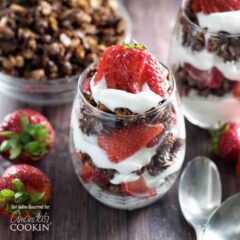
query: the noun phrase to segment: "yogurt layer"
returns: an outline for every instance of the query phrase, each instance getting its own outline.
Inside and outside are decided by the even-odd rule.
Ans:
[[[81,151],[88,154],[91,158],[93,162],[98,168],[109,169],[115,169],[120,173],[115,176],[113,180],[113,184],[118,184],[122,182],[128,182],[137,180],[136,174],[131,173],[140,169],[144,166],[150,163],[152,156],[155,155],[157,146],[150,148],[144,148],[140,150],[133,155],[121,162],[117,163],[110,161],[105,151],[99,147],[96,135],[86,136],[81,130],[79,126],[78,117],[77,113],[73,113],[72,119],[73,137],[75,147],[77,151]]]
[[[111,89],[107,88],[105,77],[95,85],[93,77],[90,84],[91,89],[93,98],[94,98],[95,102],[104,104],[107,108],[114,112],[118,108],[127,108],[134,113],[142,114],[145,112],[158,105],[157,104],[168,97],[167,93],[164,97],[162,97],[151,90],[146,83],[145,83],[141,92],[135,94],[131,93],[121,90],[115,89]],[[168,89],[170,85],[170,81],[164,81],[164,89]]]
[[[227,94],[223,96],[219,97],[211,95],[207,97],[203,96],[199,96],[196,90],[191,90],[187,97],[182,96],[182,101],[184,106],[184,110],[187,117],[188,115],[193,118],[198,120],[199,122],[214,126],[217,122],[240,122],[240,101],[231,94]]]
[[[185,63],[188,63],[200,70],[205,71],[209,70],[214,67],[218,68],[224,76],[226,78],[230,80],[236,81],[240,81],[240,61],[236,62],[224,62],[222,58],[218,57],[216,54],[212,53],[209,52],[205,49],[199,52],[195,51],[188,47],[184,47],[182,44],[182,30],[181,28],[179,33],[174,36],[172,40],[171,57],[171,63],[175,65],[176,67],[181,66]]]
[[[199,13],[197,15],[198,20],[201,28],[207,28],[209,32],[216,33],[223,31],[233,34],[237,34],[240,33],[240,11],[230,11],[228,12],[224,12],[207,14]]]

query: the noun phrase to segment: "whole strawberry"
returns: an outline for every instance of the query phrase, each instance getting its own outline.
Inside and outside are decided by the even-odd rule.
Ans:
[[[240,154],[240,124],[238,123],[228,123],[223,125],[217,130],[211,131],[212,139],[212,149],[215,154],[219,154],[220,157],[227,162],[233,163],[237,163],[239,154]]]
[[[51,195],[51,184],[48,178],[43,172],[36,168],[29,165],[23,164],[15,165],[8,168],[0,179],[0,213],[9,219],[13,218],[20,215],[23,216],[27,216],[38,215],[40,212],[33,209],[26,209],[15,212],[17,211],[10,206],[14,205],[23,205],[28,206],[29,204],[34,205],[43,205],[49,202]]]
[[[44,116],[37,112],[29,109],[22,109],[14,112],[5,117],[4,121],[0,125],[0,153],[4,158],[9,160],[14,161],[25,163],[34,163],[40,160],[46,156],[52,147],[54,142],[54,131],[50,123]]]

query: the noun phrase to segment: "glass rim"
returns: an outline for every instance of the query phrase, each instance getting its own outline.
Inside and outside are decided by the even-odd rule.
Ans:
[[[32,86],[38,85],[41,86],[46,86],[44,85],[50,86],[59,84],[62,85],[72,83],[78,81],[79,75],[83,73],[84,69],[79,73],[74,75],[62,77],[54,79],[33,80],[22,77],[18,77],[12,76],[3,72],[4,71],[0,71],[0,81],[4,82],[5,83],[17,85],[15,84],[24,84]],[[126,8],[122,2],[123,1],[114,0],[110,0],[110,2],[115,2],[117,5],[116,11],[126,22],[126,31],[124,35],[123,36],[123,42],[129,42],[131,41],[132,31],[132,22],[129,14]],[[0,12],[4,11],[5,10],[1,10]]]
[[[90,104],[88,100],[85,97],[82,91],[81,90],[81,84],[84,79],[91,68],[97,65],[97,61],[96,61],[86,68],[80,76],[78,82],[77,89],[77,93],[84,102],[92,111],[94,113],[97,115],[101,114],[100,118],[105,119],[112,119],[119,120],[131,118],[136,117],[141,118],[145,118],[154,113],[156,113],[163,109],[165,109],[165,107],[169,105],[177,91],[176,85],[176,81],[174,75],[170,69],[167,66],[160,62],[160,63],[170,74],[170,80],[172,85],[172,90],[167,99],[161,104],[159,103],[151,109],[150,109],[145,112],[141,114],[135,113],[136,114],[118,116],[114,113],[108,113],[101,110],[97,108]]]
[[[224,36],[226,38],[240,37],[240,32],[234,34],[225,32],[219,33],[220,32],[216,33],[212,32],[206,29],[201,27],[192,21],[189,17],[186,11],[187,4],[188,4],[190,0],[183,0],[181,4],[181,13],[182,15],[193,28],[199,32],[200,32],[211,35],[211,36],[218,37],[218,38]]]

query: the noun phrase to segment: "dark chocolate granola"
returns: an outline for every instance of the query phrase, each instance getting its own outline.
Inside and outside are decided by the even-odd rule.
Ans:
[[[126,21],[120,16],[119,16],[110,4],[108,0],[71,0],[67,1],[57,0],[37,0],[33,1],[17,0],[1,0],[0,7],[0,71],[15,77],[21,77],[29,79],[55,79],[78,74],[92,62],[96,60],[109,45],[116,44],[122,42],[126,29]]]
[[[177,71],[175,72],[175,76],[178,81],[178,87],[181,96],[187,96],[190,90],[195,89],[200,96],[204,96],[206,97],[210,95],[221,96],[222,96],[232,91],[233,87],[234,87],[235,81],[232,81],[228,79],[224,78],[224,80],[220,87],[217,89],[213,89],[205,87],[204,89],[201,85],[200,83],[199,85],[199,80],[194,79],[193,77],[186,73],[186,72],[183,67],[179,67]]]
[[[229,33],[224,31],[220,31],[219,33],[208,33],[208,29],[201,29],[198,22],[195,14],[191,10],[191,5],[192,1],[190,1],[185,10],[186,17],[180,13],[180,25],[181,23],[183,33],[182,38],[182,42],[183,46],[188,47],[197,52],[206,49],[210,52],[214,53],[218,56],[223,59],[224,62],[235,62],[240,60],[240,35],[233,36]]]

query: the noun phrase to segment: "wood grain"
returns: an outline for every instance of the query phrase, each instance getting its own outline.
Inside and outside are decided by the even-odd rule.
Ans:
[[[0,240],[191,240],[195,239],[194,233],[189,225],[184,220],[180,212],[177,197],[177,182],[165,197],[151,206],[143,209],[131,212],[112,209],[102,205],[96,201],[83,189],[74,173],[72,163],[69,155],[68,142],[70,114],[71,110],[71,104],[67,105],[55,107],[43,107],[27,106],[17,102],[3,95],[0,95],[1,110],[0,113],[0,120],[5,114],[21,107],[30,107],[40,111],[47,116],[52,123],[57,133],[57,141],[54,150],[46,160],[38,166],[47,173],[53,184],[53,197],[50,211],[52,224],[50,231],[42,233],[38,232],[28,233],[14,233],[10,231],[8,223],[0,218]],[[132,18],[134,29],[133,37],[138,41],[147,45],[150,51],[157,55],[163,62],[167,62],[169,45],[172,30],[179,5],[179,1],[175,0],[124,0]],[[187,123],[187,151],[185,163],[197,155],[207,155],[209,137],[207,132]],[[232,169],[225,166],[217,162],[222,175],[224,199],[228,196],[240,190],[240,181],[235,179]]]

